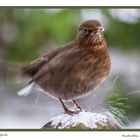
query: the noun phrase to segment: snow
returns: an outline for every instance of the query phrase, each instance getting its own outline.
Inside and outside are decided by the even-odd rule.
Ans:
[[[90,129],[94,129],[99,127],[99,125],[103,126],[107,126],[108,121],[109,122],[113,125],[114,124],[119,127],[120,127],[119,123],[115,120],[114,119],[112,116],[110,118],[108,115],[98,114],[100,113],[95,113],[83,111],[81,112],[73,115],[63,114],[56,117],[54,117],[48,122],[51,122],[51,127],[61,129],[73,127],[78,126],[76,125],[81,124]]]

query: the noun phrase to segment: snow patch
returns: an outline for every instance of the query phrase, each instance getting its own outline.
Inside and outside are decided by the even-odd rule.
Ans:
[[[55,128],[61,129],[73,127],[78,126],[76,125],[81,124],[88,128],[93,129],[97,128],[100,126],[98,125],[105,126],[106,126],[109,121],[111,124],[110,119],[112,119],[108,117],[108,116],[97,113],[93,113],[84,111],[81,112],[73,115],[63,114],[53,118],[48,122],[50,122],[52,127]],[[118,124],[114,124],[118,126]]]

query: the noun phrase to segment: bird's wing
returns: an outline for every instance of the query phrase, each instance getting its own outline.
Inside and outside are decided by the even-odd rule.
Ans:
[[[62,76],[64,79],[65,74],[63,73],[68,73],[73,69],[75,62],[77,65],[78,61],[82,58],[76,56],[79,56],[81,53],[80,49],[77,47],[75,46],[77,45],[72,45],[72,47],[64,51],[59,52],[59,54],[54,57],[46,64],[42,67],[41,68],[33,77],[33,81],[40,81],[40,80],[45,78],[46,82],[49,78],[49,80],[53,80],[59,77],[61,80]]]
[[[32,77],[42,66],[46,63],[45,59],[42,57],[40,58],[39,58],[24,66],[23,66],[22,70],[23,74],[27,75]]]
[[[65,47],[61,47],[51,52],[44,55],[44,56],[37,59],[36,59],[30,63],[24,66],[23,66],[22,70],[23,74],[27,75],[31,77],[33,77],[39,70],[41,68],[47,63],[54,57],[58,54],[59,54],[59,52],[64,50],[72,46],[69,44],[68,43]]]

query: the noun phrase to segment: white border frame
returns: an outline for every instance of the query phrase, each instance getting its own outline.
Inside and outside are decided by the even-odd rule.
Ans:
[[[127,0],[129,1],[123,0],[0,0],[0,6],[140,6],[140,1],[138,0]]]

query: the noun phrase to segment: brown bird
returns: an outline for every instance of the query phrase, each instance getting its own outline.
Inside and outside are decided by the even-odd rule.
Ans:
[[[71,115],[80,112],[82,109],[75,100],[89,94],[89,92],[93,90],[106,78],[109,73],[111,64],[109,55],[105,39],[103,33],[104,29],[101,25],[99,21],[95,20],[87,20],[80,25],[77,31],[76,38],[71,42],[67,44],[62,47],[55,50],[33,61],[29,64],[23,67],[22,72],[32,78],[27,87],[18,92],[19,95],[26,95],[30,93],[32,88],[35,83],[48,94],[59,99],[66,113]],[[77,106],[78,110],[74,111],[68,109],[64,104],[63,100],[70,100]]]

